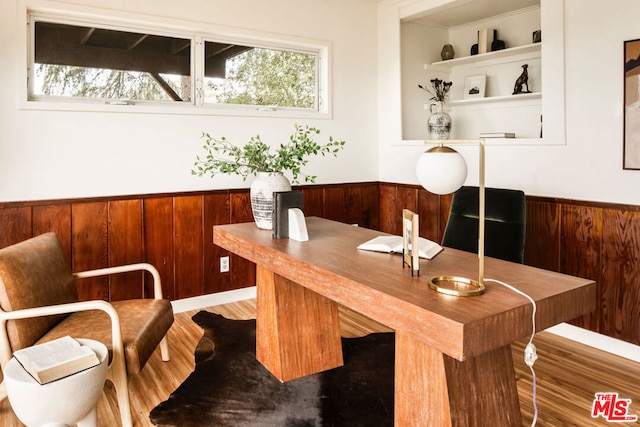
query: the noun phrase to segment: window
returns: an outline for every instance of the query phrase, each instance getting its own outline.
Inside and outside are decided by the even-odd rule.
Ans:
[[[41,96],[87,99],[97,99],[109,101],[168,101],[191,102],[191,39],[160,36],[150,34],[121,31],[102,28],[35,21],[35,35],[33,93],[34,97]]]
[[[235,45],[228,49],[222,49],[220,43],[205,42],[205,58],[204,101],[212,103],[286,107],[312,109],[316,109],[317,93],[317,54]]]
[[[30,35],[29,88],[27,96],[28,101],[38,101],[112,105],[187,105],[214,112],[233,110],[261,112],[276,111],[294,111],[312,113],[326,113],[327,95],[328,45],[316,42],[307,44],[269,39],[268,44],[259,36],[229,41],[222,35],[208,35],[200,29],[180,31],[166,31],[141,25],[140,28],[126,27],[114,22],[83,22],[75,17],[71,20],[61,16],[33,12],[29,14]]]

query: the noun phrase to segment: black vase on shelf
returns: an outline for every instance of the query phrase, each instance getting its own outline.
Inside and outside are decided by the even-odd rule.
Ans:
[[[493,51],[502,50],[506,48],[506,43],[502,40],[498,40],[497,35],[497,30],[493,29],[493,40],[491,44],[491,51]]]
[[[541,38],[541,30],[537,30],[532,33],[532,43],[539,43],[542,41]]]

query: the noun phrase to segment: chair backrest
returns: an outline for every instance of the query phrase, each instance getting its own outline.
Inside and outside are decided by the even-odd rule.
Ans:
[[[526,205],[525,194],[520,190],[485,188],[485,256],[521,263],[524,263],[524,254],[526,223]],[[444,233],[442,245],[470,252],[477,253],[478,249],[478,233],[479,191],[478,187],[462,186],[453,196],[449,217]]]
[[[5,312],[28,308],[39,307],[78,301],[78,295],[73,276],[57,234],[49,232],[0,250],[0,309]],[[49,330],[63,319],[66,315],[41,317],[7,321],[7,331],[12,351],[32,345]]]

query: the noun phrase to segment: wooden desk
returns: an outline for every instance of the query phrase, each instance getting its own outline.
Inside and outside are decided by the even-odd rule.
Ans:
[[[440,294],[428,288],[426,280],[436,275],[477,276],[477,255],[447,248],[431,261],[421,260],[421,278],[411,277],[410,269],[403,269],[401,256],[356,250],[358,244],[383,233],[319,218],[307,218],[310,241],[272,240],[270,231],[260,230],[252,223],[214,226],[214,243],[257,264],[257,357],[279,380],[286,381],[343,365],[339,328],[338,303],[358,312],[396,330],[395,389],[395,426],[522,426],[510,343],[531,333],[531,304],[527,299],[498,284],[486,283],[487,293],[473,297],[454,297]],[[509,262],[487,258],[484,276],[506,282],[529,294],[537,303],[537,331],[590,312],[595,308],[595,282]]]

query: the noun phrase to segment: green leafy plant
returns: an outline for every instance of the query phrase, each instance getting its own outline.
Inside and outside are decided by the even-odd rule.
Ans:
[[[440,79],[435,78],[430,80],[433,89],[429,89],[421,85],[418,85],[419,88],[427,92],[433,96],[429,99],[431,100],[440,101],[444,102],[452,85],[452,82],[447,82]]]
[[[282,144],[272,153],[271,147],[262,141],[259,135],[254,136],[242,147],[230,143],[225,137],[215,138],[204,131],[202,135],[205,141],[203,148],[206,154],[202,157],[198,156],[191,173],[198,176],[208,175],[213,177],[217,174],[236,174],[242,176],[244,180],[250,175],[255,175],[259,172],[279,172],[290,171],[293,177],[292,183],[297,184],[300,176],[304,176],[304,181],[314,183],[318,176],[302,174],[301,168],[308,164],[308,157],[319,154],[323,156],[330,154],[336,156],[339,151],[343,149],[346,142],[334,140],[333,137],[329,137],[329,141],[323,145],[317,143],[313,138],[321,132],[317,128],[308,126],[295,125],[295,131],[290,137],[288,142]]]

